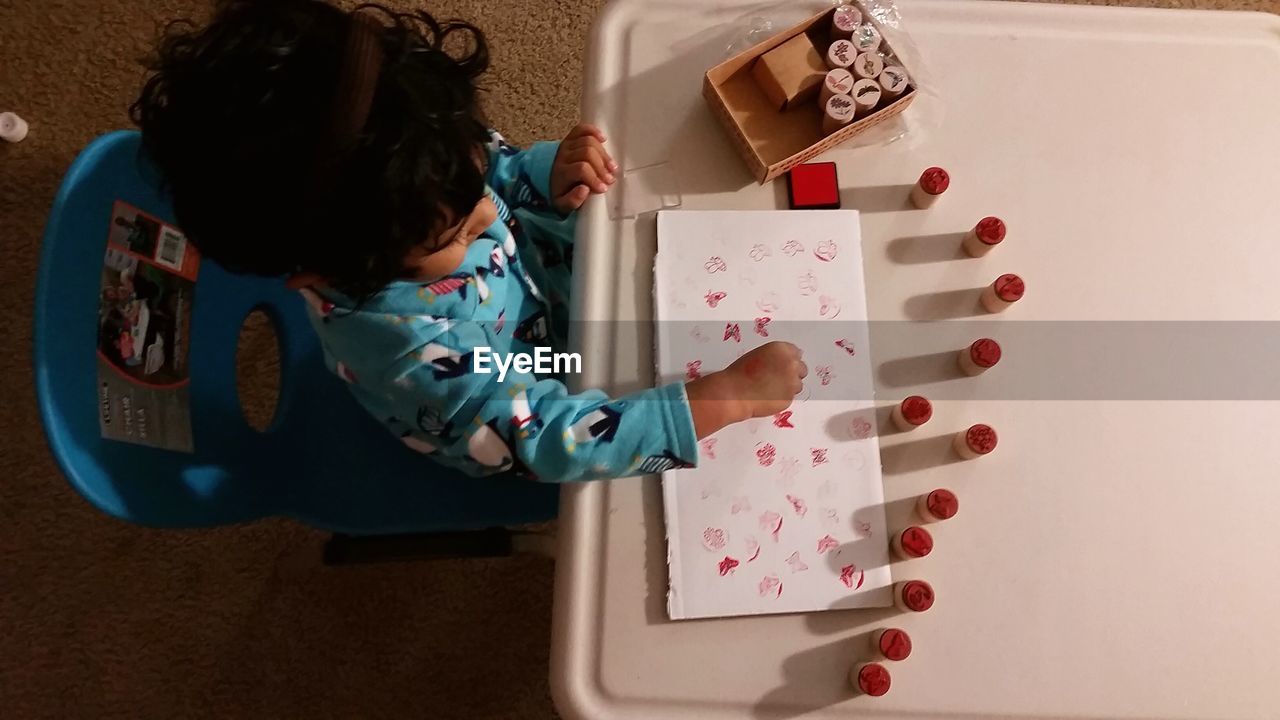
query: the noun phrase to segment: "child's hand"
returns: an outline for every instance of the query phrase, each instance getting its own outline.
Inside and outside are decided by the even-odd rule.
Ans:
[[[775,341],[761,346],[747,353],[723,370],[689,382],[686,386],[696,433],[699,439],[715,433],[727,425],[751,418],[769,416],[785,410],[802,388],[802,380],[808,372],[798,347],[790,343]]]
[[[591,193],[604,194],[615,181],[614,172],[619,168],[604,148],[605,136],[597,127],[587,124],[581,124],[571,130],[561,143],[552,167],[551,176],[552,203],[561,214],[567,214],[581,207]]]

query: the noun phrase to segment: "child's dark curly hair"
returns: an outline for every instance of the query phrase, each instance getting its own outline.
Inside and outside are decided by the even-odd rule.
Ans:
[[[130,114],[142,131],[144,152],[158,166],[173,202],[177,222],[203,254],[231,271],[275,277],[299,271],[315,273],[352,297],[366,298],[405,273],[405,258],[469,212],[484,194],[480,147],[490,138],[477,101],[476,78],[488,68],[488,52],[483,33],[465,21],[438,22],[426,13],[401,14],[373,4],[356,10],[376,17],[383,58],[368,118],[356,136],[335,149],[327,139],[352,16],[319,0],[225,0],[217,4],[213,19],[202,28],[183,22],[170,25],[149,68],[153,71]],[[466,46],[458,57],[445,53],[445,42]]]

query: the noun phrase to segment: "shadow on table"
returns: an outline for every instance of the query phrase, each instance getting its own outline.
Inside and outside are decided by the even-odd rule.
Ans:
[[[842,188],[840,193],[842,209],[859,211],[863,213],[876,213],[913,210],[914,206],[910,205],[909,196],[914,185],[884,185],[882,186],[852,187]]]
[[[958,367],[958,350],[895,359],[883,362],[878,369],[878,379],[882,385],[892,388],[918,386],[951,380],[961,379],[967,377]],[[881,427],[895,428],[892,423]]]
[[[953,448],[955,434],[950,433],[943,435],[930,437],[901,443],[881,448],[881,458],[883,474],[887,476],[892,475],[901,475],[934,467],[939,467],[963,461]]]
[[[889,242],[885,252],[891,261],[900,264],[921,264],[971,259],[963,249],[961,242],[965,234],[966,233],[947,233],[919,236],[899,237]]]
[[[910,320],[937,320],[979,316],[989,314],[982,305],[980,299],[985,287],[973,288],[915,295],[907,299],[904,304],[904,313]]]

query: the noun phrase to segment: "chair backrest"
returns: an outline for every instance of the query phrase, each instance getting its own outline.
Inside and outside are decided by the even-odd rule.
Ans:
[[[141,524],[172,527],[207,526],[276,515],[292,516],[318,527],[360,534],[460,529],[541,521],[555,517],[558,488],[504,476],[476,479],[441,467],[409,449],[368,416],[342,384],[325,369],[300,297],[276,281],[231,275],[209,261],[200,264],[189,334],[189,391],[194,452],[176,452],[102,438],[99,424],[98,363],[99,302],[108,232],[116,200],[168,221],[173,217],[152,169],[140,158],[137,132],[115,132],[96,139],[79,155],[67,173],[52,208],[44,238],[35,306],[34,356],[40,412],[52,451],[71,484],[98,508],[111,515]],[[245,422],[237,394],[235,360],[239,331],[247,314],[261,308],[274,322],[281,353],[281,396],[271,428],[259,434]],[[138,362],[156,364],[142,352]]]

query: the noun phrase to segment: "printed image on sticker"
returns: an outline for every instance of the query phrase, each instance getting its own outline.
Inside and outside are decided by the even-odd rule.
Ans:
[[[103,437],[180,450],[191,450],[188,378],[189,343],[198,255],[180,231],[124,202],[114,203],[100,278],[97,342],[100,422]]]

